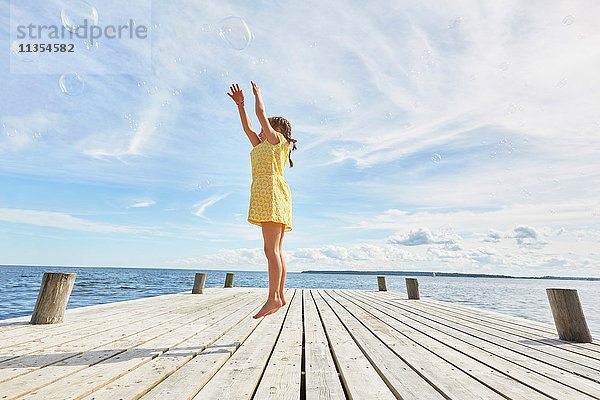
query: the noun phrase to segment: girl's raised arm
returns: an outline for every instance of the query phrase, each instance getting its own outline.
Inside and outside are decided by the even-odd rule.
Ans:
[[[244,104],[244,98],[243,93],[238,84],[234,84],[230,87],[231,93],[227,93],[237,105],[244,132],[245,132],[251,143],[254,146],[258,145],[261,142],[256,133],[252,128],[251,122],[247,114]]]
[[[261,94],[260,89],[255,83],[251,81],[253,87],[253,91],[255,96],[255,111],[261,125],[263,131],[265,132],[266,138],[270,143],[275,145],[279,143],[279,138],[274,130],[271,126],[268,120],[265,109]]]

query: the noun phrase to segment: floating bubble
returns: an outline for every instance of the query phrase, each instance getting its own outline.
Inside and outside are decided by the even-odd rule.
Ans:
[[[570,25],[574,22],[575,18],[575,16],[573,15],[566,15],[562,21],[562,24],[566,26],[569,25]]]
[[[98,14],[96,9],[93,5],[81,0],[63,0],[63,7],[61,11],[61,20],[64,27],[70,32],[75,33],[82,27],[97,25],[98,21]]]
[[[94,50],[98,48],[98,42],[96,41],[91,41],[93,40],[88,41],[84,40],[83,43],[85,46],[87,50]]]
[[[210,32],[211,28],[210,24],[204,24],[201,26],[201,30],[204,32]]]
[[[434,154],[431,158],[432,161],[437,163],[437,162],[441,161],[442,158],[441,155],[440,155],[436,153],[437,154]]]
[[[150,85],[146,90],[147,93],[151,95],[158,93],[158,87],[155,85]]]
[[[230,16],[223,19],[219,22],[219,35],[231,48],[238,50],[242,50],[249,46],[252,39],[252,35],[246,23],[242,18],[235,16]]]
[[[557,87],[561,88],[564,87],[567,83],[567,79],[561,79],[561,80],[557,82]]]
[[[458,28],[461,23],[462,19],[462,17],[458,17],[450,21],[448,25],[448,29],[454,29]]]
[[[74,72],[69,72],[62,75],[59,80],[59,85],[62,92],[68,95],[72,96],[76,96],[82,93],[84,86],[84,81],[82,77],[78,73]]]
[[[509,63],[507,62],[503,62],[499,64],[499,69],[503,71],[507,71],[509,68]]]
[[[257,58],[259,59],[254,59],[252,62],[253,65],[262,64],[266,64],[267,62],[268,61],[264,58]]]
[[[30,43],[25,40],[19,39],[12,42],[11,46],[11,50],[14,55],[18,57],[20,61],[25,62],[31,62],[35,60],[39,56],[39,52],[34,52],[33,43]]]
[[[205,179],[205,180],[197,185],[197,188],[201,190],[206,189],[210,186],[211,183],[209,179]]]

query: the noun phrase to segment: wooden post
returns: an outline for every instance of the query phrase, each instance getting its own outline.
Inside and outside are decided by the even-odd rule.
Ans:
[[[405,278],[406,284],[407,289],[408,299],[416,299],[416,300],[420,299],[419,291],[418,286],[418,280],[415,278]]]
[[[226,276],[224,288],[229,288],[233,287],[234,275],[234,273],[227,273]]]
[[[557,331],[560,339],[568,341],[583,343],[592,343],[592,337],[585,318],[578,294],[577,290],[573,289],[567,289],[547,288],[546,290]]]
[[[193,284],[192,294],[202,294],[203,292],[204,287],[206,279],[206,273],[196,273],[195,275],[194,286]]]
[[[386,283],[386,279],[385,276],[377,276],[379,292],[380,291],[387,291]]]
[[[63,322],[64,315],[69,298],[75,281],[76,273],[54,273],[44,272],[40,289],[31,319],[29,324],[51,324]]]

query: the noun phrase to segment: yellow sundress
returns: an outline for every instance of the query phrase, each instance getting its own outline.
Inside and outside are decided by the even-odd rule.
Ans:
[[[283,174],[291,146],[282,134],[276,131],[279,138],[279,143],[274,145],[266,140],[255,146],[250,153],[252,168],[252,180],[248,218],[248,222],[260,226],[262,222],[271,221],[285,224],[284,232],[292,231],[292,210],[290,189],[284,178]]]

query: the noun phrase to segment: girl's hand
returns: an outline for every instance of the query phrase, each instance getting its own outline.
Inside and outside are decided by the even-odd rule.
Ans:
[[[251,81],[252,86],[253,88],[253,92],[255,96],[260,96],[261,94],[260,89],[257,84]]]
[[[243,104],[244,100],[244,98],[242,90],[240,89],[238,84],[234,84],[230,87],[231,93],[227,93],[233,100],[237,105],[239,105]]]

